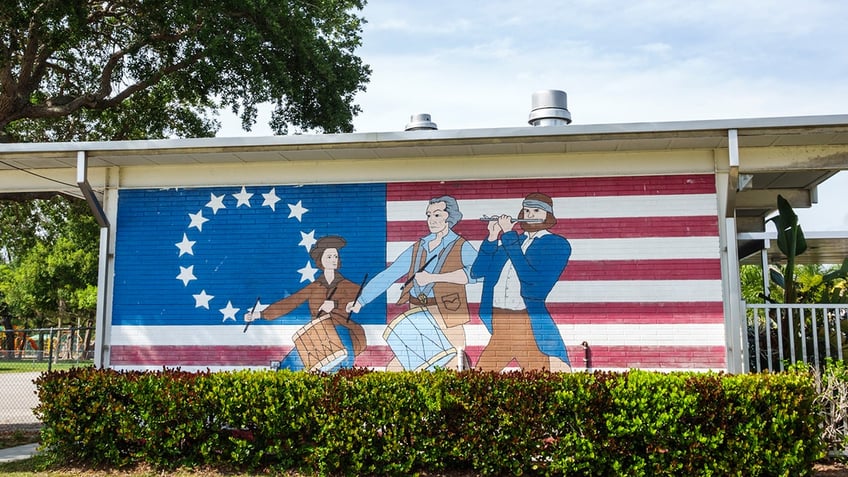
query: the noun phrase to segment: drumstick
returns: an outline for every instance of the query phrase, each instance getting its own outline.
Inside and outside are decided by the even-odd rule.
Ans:
[[[334,294],[337,289],[337,286],[329,290],[328,294],[325,300],[331,300]],[[320,318],[323,314],[327,313],[322,310],[319,310],[314,319]]]
[[[329,291],[327,296],[326,299],[327,300],[331,300],[338,287],[336,286]]]
[[[257,299],[250,313],[253,314],[260,303],[260,298],[261,297],[257,296]],[[245,333],[250,325],[251,321],[247,321],[245,325],[243,331],[243,333]]]
[[[410,283],[413,281],[416,274],[423,271],[431,262],[437,258],[438,258],[438,255],[433,255],[430,259],[425,262],[421,267],[406,280],[402,286],[401,289],[402,290]]]
[[[364,277],[357,293],[353,301],[354,304],[358,301],[361,296],[362,291],[367,281],[368,274],[366,273]],[[347,320],[345,321],[349,322],[352,314],[352,310],[348,312]]]

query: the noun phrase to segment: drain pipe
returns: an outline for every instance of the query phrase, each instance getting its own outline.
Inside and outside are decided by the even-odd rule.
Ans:
[[[583,360],[585,369],[589,371],[591,367],[591,350],[587,341],[583,341],[581,344],[584,354]]]

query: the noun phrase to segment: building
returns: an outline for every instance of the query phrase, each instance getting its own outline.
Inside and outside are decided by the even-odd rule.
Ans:
[[[797,208],[813,204],[817,186],[840,170],[848,169],[848,115],[624,124],[568,125],[567,108],[555,103],[534,109],[530,118],[540,126],[438,131],[427,116],[415,116],[405,132],[78,143],[5,144],[0,147],[0,194],[56,191],[86,197],[102,225],[95,361],[98,365],[134,369],[223,369],[277,365],[329,370],[350,365],[387,369],[427,369],[434,366],[475,366],[490,345],[491,369],[542,366],[537,355],[564,344],[572,369],[744,370],[744,317],[738,274],[740,259],[760,261],[756,253],[769,244],[764,222],[781,193]],[[570,252],[551,248],[529,264],[537,276],[516,268],[523,296],[536,293],[525,318],[495,319],[501,330],[498,348],[491,346],[484,277],[471,273],[474,256],[489,236],[489,216],[517,216],[526,207],[546,207],[524,200],[536,192],[550,197],[557,222],[548,232],[567,238]],[[463,218],[449,229],[467,242],[429,259],[414,243],[433,232],[427,220],[445,209],[444,196],[455,198]],[[441,292],[423,282],[427,271],[447,273],[464,265],[470,284],[450,284],[466,321],[432,302]],[[317,289],[327,266],[314,247],[323,243],[338,253],[343,286]],[[844,236],[837,249],[821,262],[845,258]],[[366,282],[357,313],[346,308]],[[373,279],[386,268],[407,260],[380,277],[390,280],[383,287]],[[268,319],[246,322],[245,314],[255,310]],[[826,254],[833,242],[823,235],[819,252]],[[415,312],[396,301],[411,295]],[[421,270],[420,279],[403,286],[409,274]],[[335,311],[317,310],[324,301],[334,302]]]

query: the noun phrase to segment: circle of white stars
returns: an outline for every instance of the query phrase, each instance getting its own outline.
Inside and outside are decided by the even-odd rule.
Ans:
[[[224,202],[227,194],[217,195],[210,192],[210,200],[196,213],[188,213],[189,223],[181,241],[174,244],[179,250],[178,258],[185,255],[194,256],[194,247],[196,240],[189,239],[189,234],[201,234],[205,223],[212,219],[203,215],[211,213],[213,219],[221,209],[229,208]],[[195,308],[204,308],[210,311],[213,300],[217,303],[223,303],[225,299],[210,294],[203,288],[200,293],[192,295],[195,303]],[[235,209],[242,207],[252,208],[251,199],[255,194],[247,191],[245,186],[241,186],[241,192],[231,195],[236,201]],[[276,188],[272,187],[267,193],[262,193],[262,204],[258,207],[269,207],[272,212],[276,212],[276,206],[282,199],[276,195]],[[188,287],[189,283],[198,279],[194,273],[194,265],[183,266],[179,265],[180,272],[175,279],[182,281],[184,287]],[[313,282],[318,271],[308,259],[306,265],[296,271],[301,275],[300,282]],[[296,204],[287,204],[289,209],[288,219],[294,218],[300,223],[303,217],[309,210],[302,205],[302,201],[298,200]],[[222,322],[229,320],[237,321],[236,316],[241,309],[234,306],[230,300],[226,298],[226,306],[217,310],[223,315]],[[298,245],[306,248],[307,254],[316,242],[315,231],[301,232],[301,239]],[[262,311],[270,304],[262,304],[257,300],[253,311]]]

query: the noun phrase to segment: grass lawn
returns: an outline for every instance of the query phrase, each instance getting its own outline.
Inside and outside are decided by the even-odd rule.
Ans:
[[[6,429],[0,430],[0,449],[38,442],[39,438],[39,425],[34,425],[32,426],[23,426],[18,429]]]
[[[0,373],[40,372],[48,371],[49,363],[45,360],[41,361],[27,360],[0,360]],[[49,366],[50,370],[66,370],[75,367],[85,367],[93,365],[91,361],[60,361]]]

